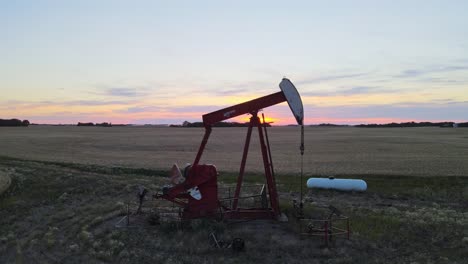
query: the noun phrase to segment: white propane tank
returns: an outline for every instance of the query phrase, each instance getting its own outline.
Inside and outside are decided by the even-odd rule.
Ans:
[[[328,178],[309,178],[307,181],[307,188],[313,188],[332,189],[344,191],[366,191],[367,185],[365,181],[360,179],[336,179],[332,177]]]

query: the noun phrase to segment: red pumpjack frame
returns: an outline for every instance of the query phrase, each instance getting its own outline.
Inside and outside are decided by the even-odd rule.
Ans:
[[[216,123],[244,114],[251,114],[251,116],[247,132],[238,179],[233,199],[232,207],[224,212],[224,218],[241,219],[275,219],[279,217],[281,213],[280,211],[279,202],[275,179],[272,169],[272,164],[268,152],[269,147],[265,139],[262,124],[258,116],[258,111],[265,108],[287,101],[282,91],[262,97],[246,102],[203,115],[203,121],[205,129],[205,133],[193,165],[198,165],[212,130],[212,126]],[[270,204],[271,208],[261,208],[243,209],[238,207],[242,185],[252,132],[254,126],[258,127],[258,132],[259,136],[265,174]]]
[[[285,94],[281,91],[276,93],[265,96],[246,102],[203,115],[203,121],[205,132],[196,157],[185,182],[171,188],[161,195],[155,195],[154,197],[168,200],[173,202],[184,208],[184,212],[181,216],[186,219],[205,217],[216,217],[219,211],[224,219],[279,219],[281,215],[278,196],[269,147],[269,143],[265,128],[258,116],[258,112],[262,109],[287,101]],[[199,165],[199,163],[209,138],[214,124],[244,114],[251,114],[241,162],[239,174],[231,208],[222,205],[217,196],[217,175],[216,168],[212,165]],[[269,200],[269,208],[239,208],[239,201],[248,153],[253,127],[257,127],[259,136]],[[197,201],[189,196],[186,191],[196,186],[200,186],[200,190],[205,189],[208,196],[203,196],[205,200]]]

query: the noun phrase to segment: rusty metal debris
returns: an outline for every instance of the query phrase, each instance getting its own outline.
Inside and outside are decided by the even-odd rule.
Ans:
[[[341,211],[335,207],[329,204],[328,208],[329,212],[327,217],[321,218],[299,218],[300,234],[303,235],[314,236],[318,236],[322,237],[327,247],[334,237],[339,236],[345,236],[349,241],[350,235],[350,230],[349,217],[343,215]]]
[[[241,238],[234,238],[232,241],[228,242],[221,240],[219,240],[216,236],[215,232],[210,233],[210,235],[213,246],[216,248],[231,248],[236,252],[240,252],[244,250],[245,248],[245,241]]]
[[[139,204],[138,208],[136,212],[136,214],[141,214],[142,205],[144,200],[144,198],[148,191],[147,189],[140,185],[137,194],[137,196],[139,200]]]

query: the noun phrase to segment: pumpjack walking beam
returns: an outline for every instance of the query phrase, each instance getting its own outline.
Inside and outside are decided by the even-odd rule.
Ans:
[[[253,100],[229,107],[206,114],[202,116],[205,129],[205,134],[194,162],[194,166],[198,164],[212,130],[212,126],[216,123],[238,116],[251,113],[251,114],[256,113],[261,109],[287,101],[282,91],[262,97]]]

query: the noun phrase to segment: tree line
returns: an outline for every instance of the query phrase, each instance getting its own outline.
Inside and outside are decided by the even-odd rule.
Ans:
[[[468,127],[468,122],[461,123],[449,122],[445,121],[447,122],[408,122],[398,123],[392,122],[394,123],[380,124],[363,124],[357,125],[354,127],[365,127],[369,128],[384,127]]]
[[[105,122],[101,123],[97,123],[95,124],[91,122],[78,122],[77,126],[95,126],[108,127],[112,127],[112,124],[110,123]]]
[[[30,122],[28,120],[24,120],[22,121],[18,119],[0,119],[0,126],[29,126]]]

